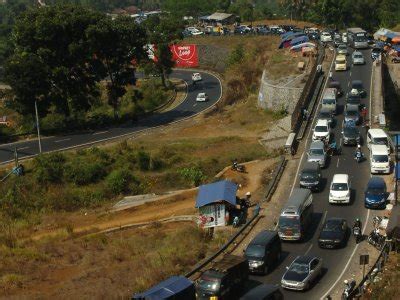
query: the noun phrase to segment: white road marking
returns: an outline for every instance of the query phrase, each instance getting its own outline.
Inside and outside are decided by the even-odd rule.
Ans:
[[[310,250],[312,249],[313,245],[314,244],[310,244],[309,248],[307,250],[304,255],[307,255]]]
[[[193,106],[193,107],[197,106],[197,104],[196,102]]]
[[[336,166],[338,169],[339,165],[340,158],[338,158]]]
[[[63,139],[55,141],[54,142],[54,143],[58,143],[66,141],[71,140],[71,138],[65,138],[67,139]]]
[[[350,81],[348,81],[348,88],[350,85]]]
[[[321,224],[324,224],[325,221],[327,216],[328,211],[327,210],[324,212],[324,216],[323,216]]]
[[[27,147],[17,148],[17,152],[19,150],[23,150],[31,148],[29,146],[25,146]]]
[[[93,135],[97,135],[107,133],[110,131],[101,131],[103,132],[99,132],[93,133]]]

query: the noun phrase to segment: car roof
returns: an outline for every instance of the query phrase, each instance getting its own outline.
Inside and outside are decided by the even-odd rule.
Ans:
[[[200,93],[198,93],[198,96],[205,96],[207,94],[203,92]]]
[[[247,292],[247,293],[239,299],[244,300],[257,300],[269,295],[273,293],[277,290],[279,290],[279,288],[277,285],[269,284],[261,284]]]
[[[353,80],[352,82],[353,86],[355,84],[362,84],[362,81],[360,80]]]
[[[371,152],[373,152],[373,154],[382,155],[388,155],[388,150],[386,145],[378,145],[372,144],[371,147]]]
[[[318,122],[317,120],[316,126],[328,126],[328,121],[325,119],[318,119]]]
[[[387,135],[384,130],[377,128],[373,129],[369,129],[368,132],[369,133],[375,137],[387,137]]]
[[[330,113],[331,115],[332,111],[330,108],[324,106],[324,108],[323,106],[320,110],[320,113]]]
[[[353,55],[358,54],[364,55],[361,53],[363,52],[358,51],[354,51],[353,54]]]
[[[265,245],[269,243],[273,238],[277,236],[277,232],[276,231],[268,230],[263,230],[257,234],[249,244],[250,245]]]
[[[319,168],[319,164],[316,162],[306,162],[303,168],[303,172],[304,171],[308,170],[307,171],[311,170],[312,171],[317,171]]]
[[[314,259],[318,257],[312,256],[297,256],[295,260],[292,262],[303,263],[307,263],[307,264],[311,262]]]
[[[337,55],[336,59],[340,59],[338,58],[342,59],[346,59],[346,56],[342,54],[338,54],[340,55]]]
[[[318,140],[319,141],[315,141],[310,144],[310,149],[318,149],[322,148],[322,149],[324,148],[324,144],[323,142]]]
[[[358,109],[358,105],[354,104],[346,104],[346,108],[347,112],[349,110],[356,110],[358,113],[359,107]]]
[[[347,183],[348,181],[348,177],[350,177],[346,174],[336,174],[333,176],[332,183]]]
[[[370,178],[367,185],[367,189],[370,188],[381,188],[386,187],[386,184],[383,178],[376,176],[374,176]]]

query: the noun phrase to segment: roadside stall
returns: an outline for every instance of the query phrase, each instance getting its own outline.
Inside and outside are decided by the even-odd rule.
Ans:
[[[240,209],[237,209],[238,199],[236,195],[238,187],[236,183],[228,180],[223,180],[217,182],[200,186],[196,201],[195,207],[199,209],[198,225],[202,228],[212,228],[221,226],[225,226],[233,221],[233,218],[237,215],[241,213]]]

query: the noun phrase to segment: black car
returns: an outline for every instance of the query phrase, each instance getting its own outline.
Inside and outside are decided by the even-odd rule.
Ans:
[[[342,45],[342,41],[341,37],[336,36],[335,38],[334,36],[334,46],[337,48],[341,43]]]
[[[320,233],[318,240],[319,247],[324,248],[330,248],[328,249],[342,247],[345,245],[348,233],[348,228],[346,220],[342,218],[328,218],[325,222]]]
[[[306,162],[305,166],[300,174],[300,187],[303,188],[309,188],[309,189],[317,191],[321,189],[321,176],[322,178],[320,167],[318,163],[316,162]]]
[[[337,94],[339,97],[343,95],[343,92],[340,85],[340,82],[336,80],[332,79],[330,79],[328,83],[328,87],[331,88],[336,88],[337,92]]]
[[[371,56],[372,60],[376,60],[383,51],[383,48],[379,47],[374,47],[371,52]]]
[[[255,238],[251,241],[245,250],[244,253],[249,265],[249,271],[253,273],[258,273],[265,274],[280,261],[281,253],[281,241],[277,232],[276,231],[264,230],[257,234]]]
[[[361,119],[359,108],[359,106],[357,105],[347,104],[345,108],[344,119],[345,123],[348,123],[349,121],[353,121],[355,125],[358,125],[360,123]]]
[[[361,98],[359,94],[354,94],[356,93],[349,92],[347,95],[347,100],[346,98],[347,104],[357,105],[359,108],[361,104]]]
[[[363,88],[363,84],[361,80],[353,80],[351,85],[351,89],[356,89],[361,97],[365,97],[367,93],[366,94],[366,90]]]
[[[343,137],[343,144],[346,145],[355,145],[360,144],[361,139],[360,134],[360,132],[358,128],[354,126],[344,126],[343,129],[342,133]]]
[[[282,293],[277,285],[267,284],[262,284],[252,289],[240,298],[240,300],[283,300],[284,298],[283,294]]]

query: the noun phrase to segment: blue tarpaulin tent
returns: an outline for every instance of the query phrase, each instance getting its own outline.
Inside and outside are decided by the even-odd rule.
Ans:
[[[289,36],[282,40],[278,48],[280,49],[284,47],[288,47],[292,45],[293,47],[292,41],[299,38],[306,38],[305,42],[309,40],[307,36],[304,33],[298,32],[295,33]]]
[[[237,185],[233,182],[226,180],[200,186],[196,201],[195,207],[198,208],[209,204],[216,203],[223,201],[225,201],[233,205],[236,205],[236,199]]]
[[[288,37],[296,33],[292,31],[289,31],[280,35],[281,39],[283,40]]]
[[[390,39],[392,39],[400,34],[393,32],[388,32],[385,36]]]
[[[292,46],[298,45],[299,44],[304,43],[309,41],[309,38],[306,36],[299,36],[301,37],[297,37],[293,39],[292,40],[290,44]]]
[[[400,180],[400,164],[395,164],[394,171],[394,176],[395,180]]]
[[[393,45],[392,48],[393,49],[398,52],[400,52],[400,45]]]
[[[192,281],[183,276],[173,276],[169,278],[146,291],[142,293],[136,294],[131,298],[134,300],[159,300],[163,299],[186,300],[186,299],[191,300],[197,299],[195,297],[195,289],[194,285]]]
[[[285,37],[287,38],[282,39],[282,42],[284,42],[292,40],[298,37],[305,36],[307,36],[304,33],[300,32],[295,32],[297,33],[293,33],[292,35]]]

